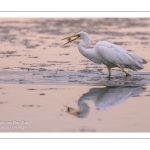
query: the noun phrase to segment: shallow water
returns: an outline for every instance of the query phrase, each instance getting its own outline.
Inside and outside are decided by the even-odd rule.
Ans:
[[[150,93],[150,54],[149,50],[150,44],[150,19],[146,18],[141,19],[135,18],[130,19],[126,18],[122,19],[121,18],[69,19],[62,18],[52,19],[36,19],[0,19],[0,92],[1,96],[0,105],[0,132],[77,132],[150,132],[150,121],[148,117],[150,113],[149,107],[150,103],[149,99]],[[112,68],[112,78],[107,78],[108,74],[107,68],[103,65],[98,65],[93,63],[82,56],[77,49],[77,41],[64,46],[64,41],[60,41],[63,38],[83,30],[88,32],[91,38],[91,47],[93,47],[98,40],[105,40],[117,44],[125,48],[131,52],[136,53],[148,61],[144,69],[137,72],[127,70],[133,76],[129,77],[125,77],[123,73],[117,68]]]

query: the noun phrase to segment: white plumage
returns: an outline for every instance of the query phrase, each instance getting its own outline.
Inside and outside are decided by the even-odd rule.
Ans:
[[[127,99],[131,97],[135,97],[141,94],[145,89],[144,87],[105,87],[103,88],[94,88],[90,89],[87,93],[83,94],[78,101],[78,104],[77,102],[79,109],[80,110],[76,110],[73,108],[67,106],[65,107],[70,108],[68,112],[71,114],[76,115],[80,118],[84,118],[85,117],[89,114],[90,110],[90,108],[87,103],[89,102],[87,101],[92,101],[97,109],[102,110],[109,109],[109,108],[120,104],[127,100]]]
[[[76,40],[76,39],[80,38],[84,41],[82,41],[78,44],[78,48],[81,54],[87,58],[95,63],[100,64],[102,63],[107,66],[109,73],[109,78],[111,75],[111,68],[115,67],[119,67],[126,75],[126,76],[130,76],[130,74],[123,69],[126,68],[136,71],[144,68],[143,64],[147,64],[146,60],[145,60],[139,56],[138,55],[129,53],[128,51],[121,47],[117,45],[104,41],[100,41],[96,43],[93,49],[87,49],[90,44],[90,39],[87,33],[82,31],[74,35],[63,39],[68,39],[68,41],[66,44]]]

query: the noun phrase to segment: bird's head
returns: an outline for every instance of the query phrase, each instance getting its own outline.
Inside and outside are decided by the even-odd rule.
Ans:
[[[85,39],[83,38],[89,35],[85,32],[83,31],[82,31],[80,32],[79,32],[71,36],[67,37],[63,39],[62,40],[68,39],[67,40],[69,41],[63,45],[65,45],[80,38]]]

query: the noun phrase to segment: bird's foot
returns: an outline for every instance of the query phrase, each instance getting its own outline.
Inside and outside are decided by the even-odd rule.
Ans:
[[[107,76],[108,80],[109,79],[113,78],[111,76]]]
[[[131,76],[131,74],[126,74],[126,76]]]

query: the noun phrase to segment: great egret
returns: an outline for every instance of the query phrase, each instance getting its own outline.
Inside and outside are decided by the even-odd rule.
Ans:
[[[135,54],[132,54],[128,52],[128,51],[121,47],[120,47],[117,45],[104,41],[100,41],[95,44],[94,48],[90,50],[88,49],[87,49],[90,44],[90,40],[89,36],[85,31],[84,33],[83,31],[76,34],[63,39],[62,40],[66,39],[69,41],[63,45],[65,45],[80,38],[83,40],[83,41],[78,44],[78,48],[81,54],[87,58],[95,63],[100,64],[102,63],[107,66],[107,67],[109,74],[109,78],[111,75],[111,68],[116,67],[120,68],[126,75],[127,76],[131,76],[129,73],[124,70],[124,68],[127,68],[136,71],[144,68],[143,65],[147,63],[147,61]]]
[[[81,96],[77,103],[79,108],[79,110],[77,110],[68,106],[64,106],[67,108],[67,112],[70,114],[74,115],[80,118],[86,118],[90,111],[90,108],[87,103],[88,101],[92,101],[97,109],[100,110],[102,110],[109,109],[109,108],[120,104],[127,100],[128,98],[132,97],[136,97],[142,93],[146,88],[144,87],[104,87],[102,88],[92,88],[86,93]]]

